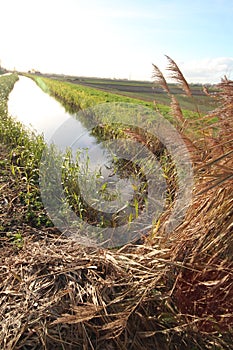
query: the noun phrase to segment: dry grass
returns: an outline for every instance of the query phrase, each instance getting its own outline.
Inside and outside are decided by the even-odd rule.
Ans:
[[[225,79],[220,85],[219,96],[223,107],[215,111],[216,121],[200,139],[189,140],[184,130],[183,136],[189,143],[189,147],[193,154],[195,170],[195,187],[193,193],[193,202],[183,223],[168,238],[163,235],[163,223],[169,215],[169,211],[165,213],[155,235],[149,236],[143,245],[128,245],[118,250],[95,250],[77,245],[77,243],[54,234],[39,232],[36,237],[25,231],[23,248],[17,251],[5,243],[1,250],[0,273],[0,347],[5,350],[18,349],[99,349],[103,350],[126,349],[166,349],[231,349],[233,341],[233,309],[232,305],[233,293],[232,259],[233,253],[232,226],[232,144],[230,128],[232,124],[232,82]],[[176,65],[169,59],[176,78],[183,84],[184,90],[188,93],[186,81]],[[180,130],[185,120],[178,120]],[[206,119],[214,118],[212,112]],[[189,122],[185,121],[187,128]]]
[[[233,276],[232,271],[233,263],[232,259],[233,247],[232,229],[233,225],[233,210],[232,187],[233,170],[232,147],[233,95],[233,82],[225,78],[219,85],[219,93],[213,96],[221,103],[220,107],[202,118],[206,120],[211,120],[215,117],[215,121],[209,124],[201,138],[197,138],[192,144],[197,147],[191,151],[196,154],[195,161],[195,173],[196,181],[193,193],[193,203],[186,217],[185,221],[173,234],[171,238],[171,257],[176,261],[183,261],[186,267],[178,273],[173,289],[174,300],[178,309],[190,322],[194,322],[197,331],[204,332],[232,332],[233,322]],[[170,64],[169,69],[175,70],[174,77],[182,84],[183,78],[175,64],[169,59]],[[189,97],[190,95],[185,79],[183,87]],[[201,124],[196,127],[203,131]],[[190,121],[186,121],[187,128]]]
[[[119,348],[143,348],[143,337],[140,332],[136,335],[135,331],[142,318],[153,311],[146,308],[154,298],[154,311],[156,311],[156,303],[161,304],[162,283],[161,279],[165,266],[162,258],[165,253],[152,249],[139,247],[131,252],[128,246],[127,252],[89,251],[72,242],[60,238],[39,242],[26,242],[24,249],[12,259],[12,256],[5,259],[1,267],[3,283],[1,312],[5,315],[5,321],[2,325],[2,348],[7,349],[18,348],[42,346],[48,349],[59,349],[63,347],[67,349],[112,349]],[[156,287],[158,291],[158,296],[151,296],[151,290]],[[141,332],[146,334],[149,329],[142,327]],[[151,327],[151,330],[161,329],[161,324],[156,327]],[[156,323],[151,319],[151,326]],[[137,315],[137,321],[133,315]]]

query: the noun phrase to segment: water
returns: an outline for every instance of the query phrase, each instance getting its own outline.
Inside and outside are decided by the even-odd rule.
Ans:
[[[106,157],[106,152],[101,145],[98,145],[97,141],[77,118],[79,116],[68,113],[62,105],[52,97],[45,93],[38,87],[34,81],[21,75],[9,96],[8,107],[9,114],[13,116],[31,130],[35,131],[38,134],[43,134],[44,138],[47,143],[55,143],[63,152],[66,147],[72,147],[83,149],[95,149],[93,160],[96,163],[102,163]]]
[[[131,198],[133,191],[128,179],[123,180],[116,176],[112,177],[112,154],[110,154],[105,142],[101,142],[94,137],[78,118],[79,114],[69,114],[60,103],[39,88],[34,81],[24,76],[20,76],[9,96],[8,107],[8,112],[27,127],[39,134],[43,134],[45,141],[49,144],[54,143],[62,152],[68,147],[72,149],[74,155],[77,150],[84,150],[80,160],[85,164],[88,156],[89,170],[93,173],[101,173],[104,180],[118,183],[118,187],[125,189],[121,194],[120,207],[124,204],[123,203]],[[119,198],[117,202],[119,208]]]
[[[64,107],[53,98],[41,90],[34,81],[26,77],[20,76],[9,96],[8,107],[9,114],[15,117],[30,129],[35,131],[40,134],[44,134],[44,139],[48,142],[58,127],[70,118],[70,114],[66,112]]]

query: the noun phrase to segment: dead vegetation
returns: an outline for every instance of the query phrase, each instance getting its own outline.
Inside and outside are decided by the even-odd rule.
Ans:
[[[192,204],[183,223],[168,237],[163,234],[163,223],[169,215],[169,211],[163,214],[160,227],[141,245],[128,245],[117,250],[96,250],[80,246],[75,242],[45,230],[35,230],[37,234],[22,227],[23,245],[20,249],[2,240],[0,267],[0,347],[5,350],[18,349],[93,349],[97,350],[132,349],[163,349],[168,350],[179,349],[231,349],[233,341],[233,286],[232,191],[232,142],[233,88],[232,81],[224,79],[219,86],[219,95],[214,97],[221,100],[222,106],[207,116],[198,115],[198,123],[193,126],[193,121],[185,119],[181,109],[177,114],[178,102],[171,96],[173,114],[177,119],[177,128],[181,131],[193,154],[195,181]],[[190,98],[190,91],[187,83],[174,61],[168,58],[173,75]],[[155,79],[166,89],[166,81],[159,69],[154,65]],[[186,130],[190,129],[190,124],[198,137],[190,138]]]

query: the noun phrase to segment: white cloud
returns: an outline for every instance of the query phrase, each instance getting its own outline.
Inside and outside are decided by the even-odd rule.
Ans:
[[[204,58],[206,59],[188,61],[178,64],[184,75],[189,82],[200,83],[219,83],[222,77],[225,75],[230,79],[233,79],[233,57],[216,57],[214,58]]]

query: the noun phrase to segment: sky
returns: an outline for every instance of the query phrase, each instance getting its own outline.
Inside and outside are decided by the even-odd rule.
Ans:
[[[233,80],[233,0],[197,0],[193,1],[181,0],[108,0],[0,0],[0,64],[4,67],[21,71],[27,71],[33,69],[46,73],[59,73],[80,76],[145,80],[152,80],[152,63],[156,64],[168,77],[166,55],[170,56],[179,66],[189,83],[218,83],[224,75]]]

